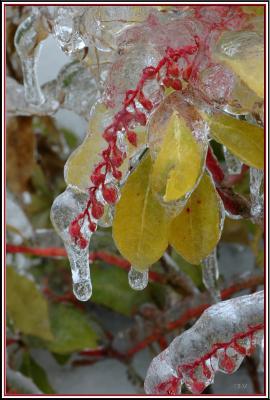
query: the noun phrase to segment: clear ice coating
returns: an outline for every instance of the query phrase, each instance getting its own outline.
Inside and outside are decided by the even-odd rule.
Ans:
[[[135,290],[142,290],[146,288],[148,284],[148,270],[142,272],[137,270],[133,267],[131,265],[128,275],[128,281],[131,288]]]
[[[156,160],[158,159],[169,135],[168,128],[170,122],[174,115],[180,117],[188,131],[190,131],[196,145],[196,175],[194,170],[192,174],[187,167],[187,163],[183,164],[186,169],[185,173],[192,175],[188,188],[183,196],[175,200],[164,201],[164,183],[173,172],[174,164],[183,158],[180,149],[177,158],[168,162],[167,173],[166,170],[163,177],[160,172],[155,184],[155,194],[162,205],[172,217],[180,213],[185,206],[191,194],[195,189],[199,183],[201,177],[204,170],[206,154],[208,146],[208,141],[209,127],[202,119],[199,113],[194,106],[187,102],[182,93],[175,91],[167,96],[150,117],[148,125],[148,143],[151,157],[155,165]],[[178,149],[184,148],[182,142]],[[195,160],[191,167],[195,166]]]
[[[251,210],[251,214],[255,222],[261,222],[263,221],[264,213],[264,200],[263,185],[264,171],[259,169],[254,168],[250,168],[250,192]]]
[[[88,198],[87,194],[76,191],[74,191],[69,185],[66,190],[55,199],[51,209],[51,220],[54,227],[63,240],[69,260],[71,268],[74,294],[78,300],[86,301],[91,297],[92,291],[92,287],[90,275],[89,260],[89,253],[88,249],[91,237],[91,233],[88,227],[88,222],[86,219],[84,222],[81,230],[83,235],[87,242],[87,245],[83,248],[73,242],[70,236],[69,229],[70,224],[76,217],[79,213],[83,211]]]
[[[185,331],[173,340],[171,344],[161,353],[153,359],[148,370],[144,385],[145,393],[164,395],[172,393],[177,394],[181,393],[181,383],[186,385],[192,393],[200,393],[214,381],[214,376],[217,371],[229,374],[238,369],[245,355],[251,355],[256,346],[260,346],[264,324],[264,292],[260,291],[250,295],[242,296],[218,303],[205,310],[201,316],[191,328]],[[178,387],[176,392],[176,382]]]
[[[216,251],[216,247],[211,254],[202,261],[202,279],[205,287],[209,292],[214,303],[218,302],[221,298],[220,295],[220,291],[218,287],[219,271],[217,256]]]
[[[223,151],[226,164],[226,167],[229,174],[240,174],[242,169],[242,162],[227,149],[226,146],[223,146]]]
[[[25,98],[28,103],[38,106],[44,103],[45,99],[40,87],[37,76],[37,63],[40,47],[40,42],[47,37],[47,33],[38,20],[36,15],[32,14],[19,25],[15,35],[14,41],[16,49],[21,61],[24,82]]]

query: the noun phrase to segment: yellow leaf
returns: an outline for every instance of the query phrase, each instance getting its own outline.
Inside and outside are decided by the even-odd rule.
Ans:
[[[215,247],[220,239],[221,231],[222,206],[221,201],[217,193],[210,177],[205,173],[202,178],[198,186],[192,194],[183,210],[171,223],[169,235],[169,242],[182,257],[192,264],[199,264],[204,258],[208,256]]]
[[[162,145],[153,166],[153,172],[151,178],[152,190],[162,196],[164,201],[168,202],[180,199],[187,193],[191,191],[200,175],[203,162],[203,152],[183,118],[175,110],[167,123],[166,132]]]
[[[82,144],[71,154],[66,163],[64,171],[65,179],[67,185],[71,185],[85,192],[91,185],[90,176],[95,166],[102,161],[101,153],[109,144],[103,139],[102,135],[106,127],[110,125],[115,112],[111,109],[107,109],[103,103],[97,103],[92,112],[92,115],[89,122],[88,132]],[[124,174],[126,173],[129,167],[129,159],[137,149],[145,143],[146,139],[146,130],[139,127],[136,131],[137,133],[138,144],[137,148],[129,144],[127,151],[128,155],[119,169]]]
[[[82,144],[71,154],[66,163],[64,171],[66,184],[74,186],[84,191],[91,186],[90,177],[95,165],[101,162],[102,159],[100,153],[107,147],[107,143],[102,136],[103,130],[102,121],[106,121],[109,126],[108,122],[112,116],[112,110],[107,110],[104,104],[101,103],[96,105],[95,111],[90,120],[87,134]]]
[[[260,169],[264,169],[264,132],[263,128],[250,124],[245,121],[236,119],[227,115],[220,113],[218,113],[211,116],[205,116],[209,124],[212,137],[218,142],[224,145],[243,162],[248,165]]]
[[[247,31],[242,31],[240,32],[225,32],[221,37],[213,53],[213,58],[217,61],[225,64],[234,71],[234,73],[240,77],[259,97],[264,98],[264,48],[263,35],[257,32]]]
[[[168,230],[169,218],[167,217],[163,208],[152,193],[150,187],[151,161],[150,156],[146,156],[142,161],[135,171],[131,174],[122,190],[121,198],[116,206],[112,234],[117,247],[123,256],[138,270],[144,270],[159,259],[167,248],[168,242]]]

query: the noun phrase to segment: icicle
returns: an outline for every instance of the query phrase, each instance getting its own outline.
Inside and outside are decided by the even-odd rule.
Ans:
[[[74,245],[70,245],[65,244],[65,245],[70,263],[72,273],[73,289],[74,294],[79,301],[85,301],[89,300],[92,294],[92,287],[90,275],[89,260],[89,256],[88,247],[85,249],[78,249],[78,247]]]
[[[256,346],[261,345],[261,336],[264,325],[264,292],[260,291],[251,295],[247,295],[220,302],[208,308],[203,313],[193,326],[174,339],[167,349],[153,359],[147,373],[144,385],[147,394],[179,394],[179,390],[175,384],[184,383],[194,393],[200,393],[210,384],[214,381],[214,376],[217,371],[229,374],[238,369],[244,357],[252,354]]]
[[[55,199],[51,209],[51,220],[56,230],[64,242],[70,263],[72,273],[73,287],[74,294],[78,300],[86,301],[91,297],[92,289],[89,266],[89,256],[88,251],[91,235],[88,225],[87,218],[83,223],[81,230],[84,243],[75,244],[71,237],[69,232],[70,224],[84,208],[87,200],[87,194],[76,192],[69,186],[66,190]]]
[[[217,302],[220,301],[220,291],[219,291],[217,282],[219,277],[219,271],[217,258],[216,251],[216,247],[211,254],[206,258],[202,261],[202,271],[203,281],[204,285],[209,292],[210,292],[213,302]]]
[[[251,214],[255,222],[260,222],[263,218],[264,206],[263,183],[263,178],[264,174],[263,170],[258,169],[254,168],[250,168],[250,190],[251,210]]]
[[[25,98],[28,103],[35,105],[40,105],[44,103],[45,99],[40,87],[37,76],[37,62],[39,54],[40,45],[40,41],[44,39],[47,35],[45,31],[38,20],[36,15],[31,15],[20,24],[16,32],[14,41],[16,49],[21,61],[24,81]]]
[[[227,170],[229,174],[240,174],[242,169],[242,162],[235,156],[224,146],[223,147],[223,151],[225,159]]]
[[[142,290],[146,288],[148,283],[148,270],[141,272],[137,270],[133,267],[131,265],[128,275],[128,279],[130,287],[135,290]]]
[[[84,7],[56,7],[54,19],[53,30],[54,35],[58,43],[61,48],[67,55],[71,55],[75,56],[83,50],[86,46],[85,42],[80,33],[81,17],[84,12]]]

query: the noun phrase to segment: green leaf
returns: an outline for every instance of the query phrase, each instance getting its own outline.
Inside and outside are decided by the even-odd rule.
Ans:
[[[78,144],[78,139],[74,132],[66,128],[61,128],[61,130],[64,136],[68,146],[70,149],[74,149]]]
[[[69,360],[71,355],[70,354],[66,354],[52,353],[53,356],[58,363],[58,364],[63,365],[65,365]]]
[[[7,303],[7,311],[14,324],[15,328],[25,334],[36,336],[46,340],[52,340],[53,336],[50,327],[47,301],[37,288],[35,283],[24,276],[20,275],[11,267],[7,267],[7,275],[6,273],[7,281],[6,283],[7,295],[6,299]]]
[[[152,301],[150,289],[148,287],[143,291],[139,293],[129,287],[127,272],[113,266],[107,267],[101,264],[96,268],[93,269],[92,276],[93,285],[94,289],[91,301],[105,306],[119,313],[129,316],[136,312],[140,305]]]
[[[150,186],[151,166],[151,159],[147,155],[141,162],[135,171],[129,177],[122,190],[121,198],[115,208],[115,214],[113,224],[113,236],[116,246],[124,257],[138,270],[144,270],[157,261],[162,255],[166,249],[168,244],[168,228],[170,219],[152,192]]]
[[[50,318],[52,330],[55,338],[54,341],[48,343],[49,350],[56,353],[65,354],[81,350],[85,348],[93,348],[97,346],[98,339],[98,335],[94,329],[94,327],[85,314],[71,305],[59,304],[52,304],[50,307]]]
[[[54,389],[51,386],[48,380],[47,375],[43,368],[33,359],[29,353],[30,352],[24,352],[23,357],[22,364],[20,368],[20,371],[26,376],[30,377],[35,384],[40,388],[42,392],[47,394],[51,394],[55,393]]]
[[[202,287],[203,289],[202,278],[202,272],[201,267],[202,266],[198,265],[191,264],[181,257],[177,252],[173,251],[172,253],[172,257],[176,262],[179,267],[179,269],[183,271],[184,273],[190,277],[196,286],[196,287],[200,288]]]

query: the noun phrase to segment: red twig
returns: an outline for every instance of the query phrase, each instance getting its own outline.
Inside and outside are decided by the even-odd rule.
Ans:
[[[182,327],[186,325],[190,321],[195,318],[197,318],[211,305],[206,303],[190,309],[183,313],[180,318],[174,321],[170,322],[164,327],[163,332],[159,330],[155,331],[141,342],[132,348],[128,352],[128,356],[132,356],[139,351],[142,350],[152,343],[158,341],[161,336],[174,330]],[[231,297],[231,295],[240,291],[241,290],[255,287],[264,283],[264,276],[254,276],[233,285],[221,291],[221,297],[223,301]]]
[[[66,257],[67,255],[65,248],[53,248],[55,247],[47,248],[38,248],[22,246],[7,244],[6,247],[6,251],[9,253],[20,253],[38,256],[43,257]],[[120,256],[104,251],[99,251],[95,252],[90,252],[89,259],[92,261],[100,260],[125,270],[128,271],[130,267],[130,263],[124,259]],[[153,271],[149,271],[149,279],[153,281],[162,283],[166,280],[162,275]]]
[[[220,184],[222,183],[225,177],[225,175],[223,170],[219,163],[210,146],[209,145],[206,160],[206,165],[209,171],[210,171],[215,182],[215,183]]]

